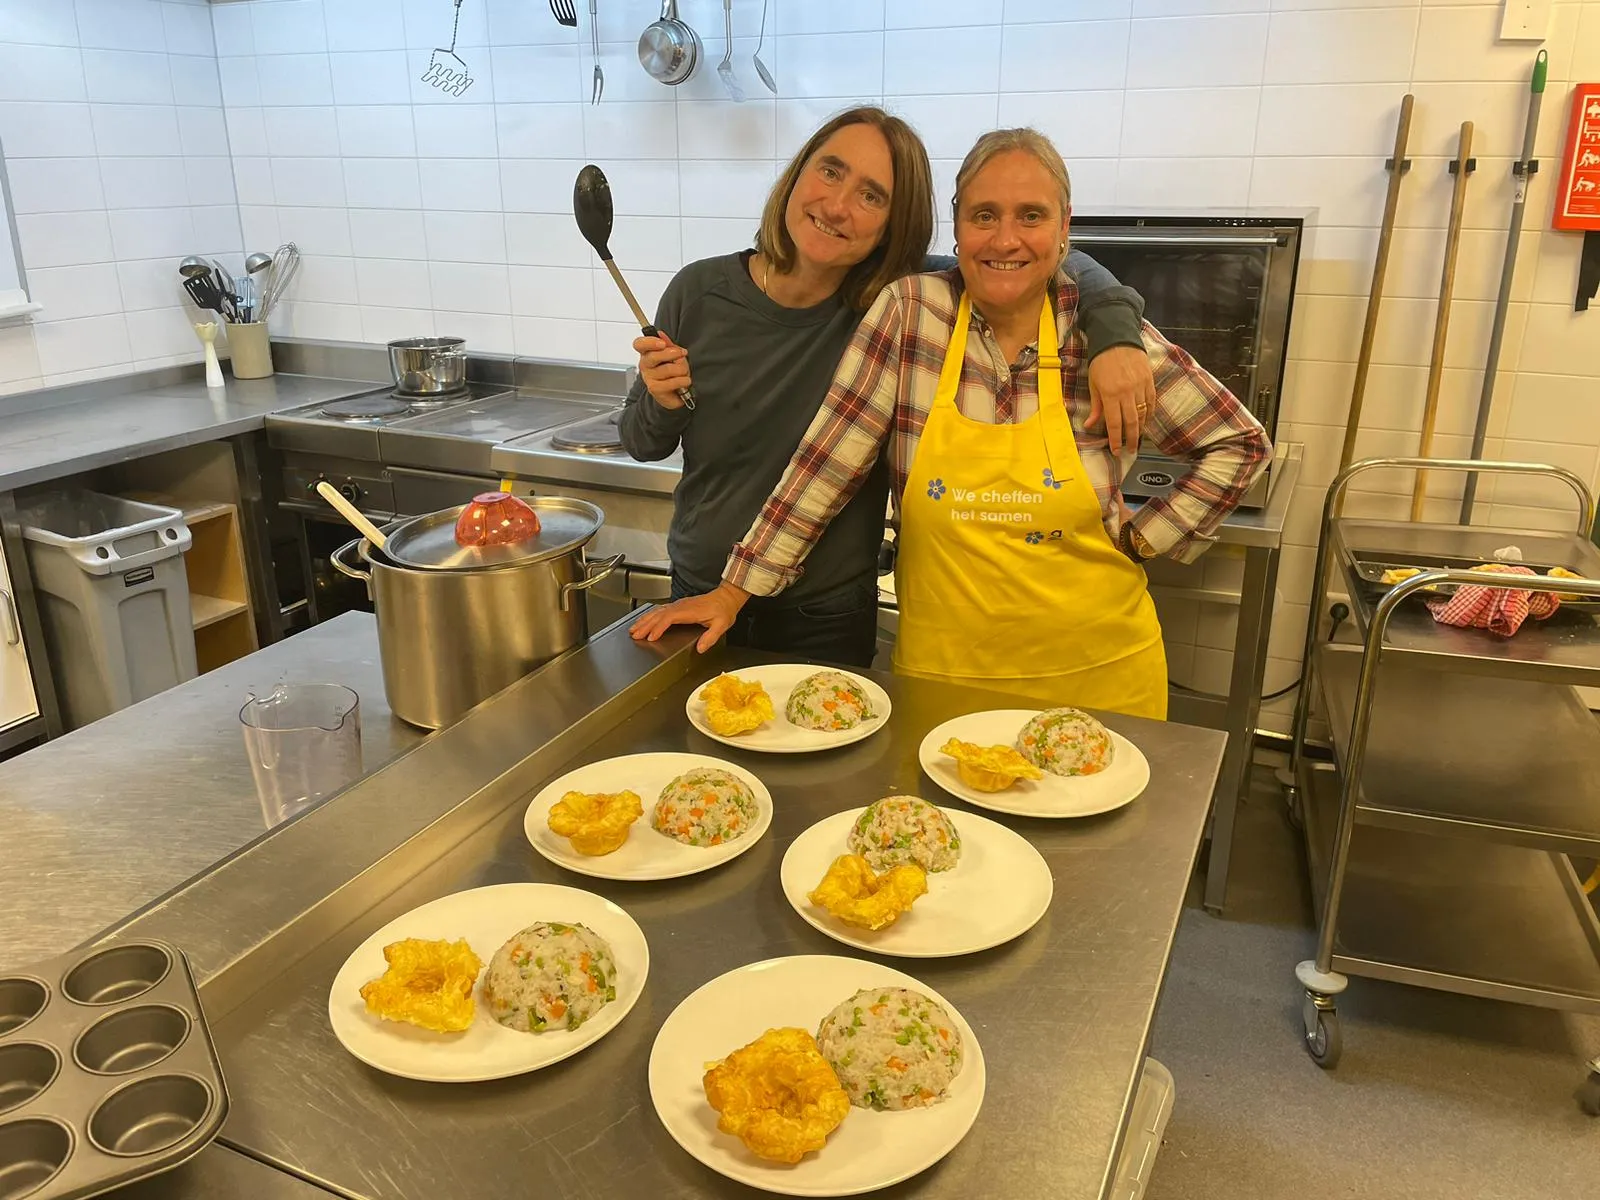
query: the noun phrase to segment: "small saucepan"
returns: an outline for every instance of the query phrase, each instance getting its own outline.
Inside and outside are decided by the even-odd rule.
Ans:
[[[693,76],[702,55],[701,41],[695,31],[678,17],[677,0],[664,0],[660,18],[647,27],[639,39],[638,52],[640,62],[648,74],[661,83],[674,86],[684,83]]]
[[[440,396],[462,391],[466,386],[467,355],[464,339],[456,337],[415,337],[388,342],[388,350],[392,374],[397,391],[405,395],[420,397]]]

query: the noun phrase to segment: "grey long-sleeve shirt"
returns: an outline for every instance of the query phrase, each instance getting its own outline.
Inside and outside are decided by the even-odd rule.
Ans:
[[[619,427],[624,447],[636,460],[656,462],[682,444],[684,466],[667,543],[674,572],[697,593],[716,588],[733,545],[742,537],[777,483],[825,398],[840,359],[862,316],[836,296],[806,309],[790,309],[771,301],[750,278],[745,251],[689,263],[668,284],[657,311],[656,325],[688,350],[698,409],[663,409],[638,380],[629,395]],[[805,605],[854,588],[870,589],[883,532],[889,482],[886,464],[881,458],[861,488],[831,523],[807,559],[806,573],[783,594],[785,606]],[[1087,334],[1090,356],[1117,344],[1139,345],[1143,299],[1087,256],[1074,249],[1066,266],[1080,288],[1079,323]],[[955,261],[929,259],[927,270],[945,268]]]

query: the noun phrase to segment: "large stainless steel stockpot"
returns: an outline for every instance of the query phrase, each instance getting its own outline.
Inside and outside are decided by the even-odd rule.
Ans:
[[[573,498],[528,498],[543,526],[539,536],[515,546],[490,547],[485,557],[454,545],[453,530],[462,506],[397,523],[384,530],[389,550],[377,550],[364,538],[353,539],[332,555],[333,566],[345,575],[365,581],[375,607],[386,695],[393,712],[408,723],[435,730],[453,722],[475,705],[588,638],[586,610],[581,593],[614,571],[624,555],[591,562],[583,551],[604,520],[597,506]],[[350,561],[358,553],[366,568]]]

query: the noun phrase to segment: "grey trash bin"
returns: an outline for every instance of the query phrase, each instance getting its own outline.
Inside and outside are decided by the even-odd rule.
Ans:
[[[52,675],[66,726],[76,728],[196,676],[197,667],[184,555],[192,540],[180,510],[131,501],[82,489],[44,494],[27,503],[18,516],[38,596]]]

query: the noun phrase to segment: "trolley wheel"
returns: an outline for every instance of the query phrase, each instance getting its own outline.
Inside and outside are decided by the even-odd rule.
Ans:
[[[1592,1116],[1600,1116],[1600,1071],[1591,1071],[1579,1090],[1579,1103],[1584,1112]]]
[[[1308,994],[1303,1006],[1304,1044],[1307,1053],[1322,1069],[1331,1070],[1336,1066],[1342,1054],[1342,1031],[1337,1011],[1331,1002]]]

